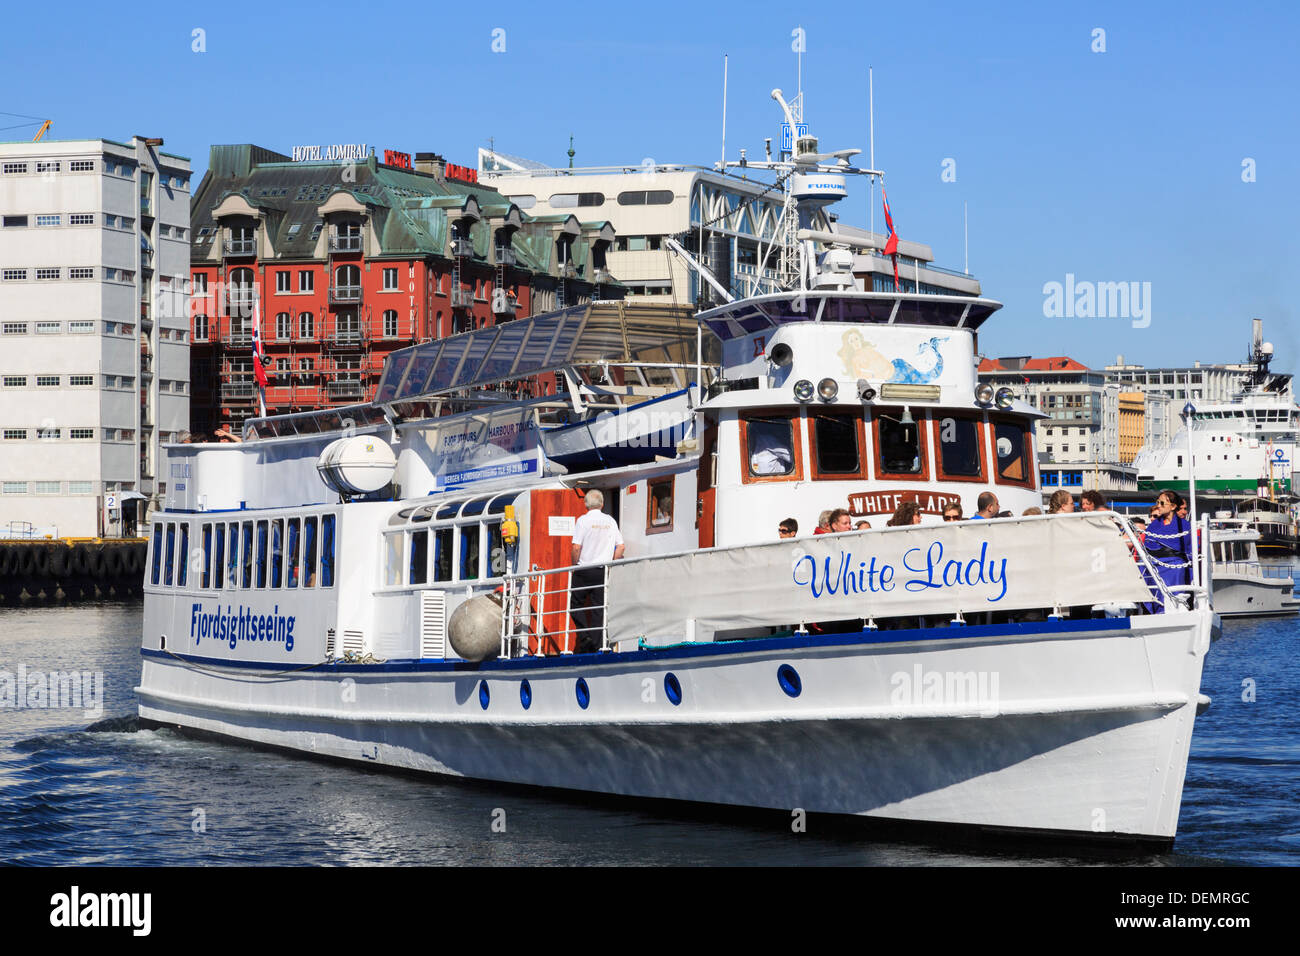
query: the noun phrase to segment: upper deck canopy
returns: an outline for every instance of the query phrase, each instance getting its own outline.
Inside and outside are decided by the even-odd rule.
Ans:
[[[524,378],[570,366],[605,364],[630,364],[695,365],[698,328],[689,306],[643,305],[600,301],[492,326],[393,352],[389,357],[375,397],[376,404],[410,401],[462,392],[498,382]],[[703,361],[710,365],[709,352],[716,354],[716,343],[706,341]]]
[[[905,293],[851,292],[836,290],[808,290],[786,292],[738,300],[701,313],[699,317],[722,341],[740,338],[788,323],[813,321],[826,322],[923,325],[976,329],[995,311],[1001,308],[1001,303],[989,299],[964,296]]]

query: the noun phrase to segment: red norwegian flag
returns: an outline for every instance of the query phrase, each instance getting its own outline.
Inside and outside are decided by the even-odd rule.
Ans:
[[[892,257],[894,270],[895,292],[899,289],[898,261],[897,257],[898,240],[884,186],[882,181],[882,200],[885,218],[889,234],[883,253]]]
[[[261,389],[265,389],[269,383],[264,364],[264,356],[260,323],[260,302],[254,301],[254,308],[252,336],[253,369],[256,380]]]

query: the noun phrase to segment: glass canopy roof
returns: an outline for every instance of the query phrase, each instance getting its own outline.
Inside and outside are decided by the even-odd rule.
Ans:
[[[639,363],[688,366],[696,363],[697,326],[691,308],[684,306],[656,305],[630,305],[624,302],[598,302],[484,328],[393,352],[389,357],[375,397],[376,404],[413,400],[467,390],[503,381],[524,378],[569,366]],[[716,344],[706,331],[706,365],[712,352],[716,356]]]

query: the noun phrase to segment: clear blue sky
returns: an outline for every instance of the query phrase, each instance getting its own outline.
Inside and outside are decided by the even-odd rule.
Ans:
[[[980,337],[986,355],[1066,353],[1093,366],[1124,357],[1149,365],[1243,358],[1252,317],[1262,317],[1282,370],[1300,369],[1300,315],[1286,284],[1300,274],[1299,14],[1294,4],[934,4],[796,4],[783,14],[775,4],[632,3],[534,4],[224,3],[191,8],[143,0],[134,4],[21,4],[8,9],[0,44],[0,110],[53,118],[53,138],[164,136],[167,150],[190,156],[201,173],[211,143],[253,142],[284,151],[298,143],[358,142],[406,151],[435,150],[467,166],[490,135],[499,149],[562,165],[572,132],[581,164],[659,162],[711,163],[720,155],[721,56],[731,56],[727,148],[761,154],[763,136],[778,136],[780,119],[768,90],[797,86],[791,30],[805,29],[804,86],[810,124],[824,149],[867,147],[867,67],[875,67],[877,165],[885,170],[899,234],[932,244],[939,264],[962,268],[962,201],[970,203],[970,269],[1005,307]],[[1139,330],[1127,319],[1045,318],[1043,286],[1068,274],[1090,282],[1151,282],[1151,323]],[[837,207],[844,222],[867,224],[865,186]],[[942,163],[955,159],[956,182],[941,182]],[[1244,159],[1255,160],[1256,182],[1242,182]],[[505,53],[491,51],[495,28],[505,30]],[[195,28],[205,30],[206,52],[192,52]],[[1095,28],[1105,29],[1105,53],[1093,52]],[[33,128],[0,133],[4,140],[34,133]]]

